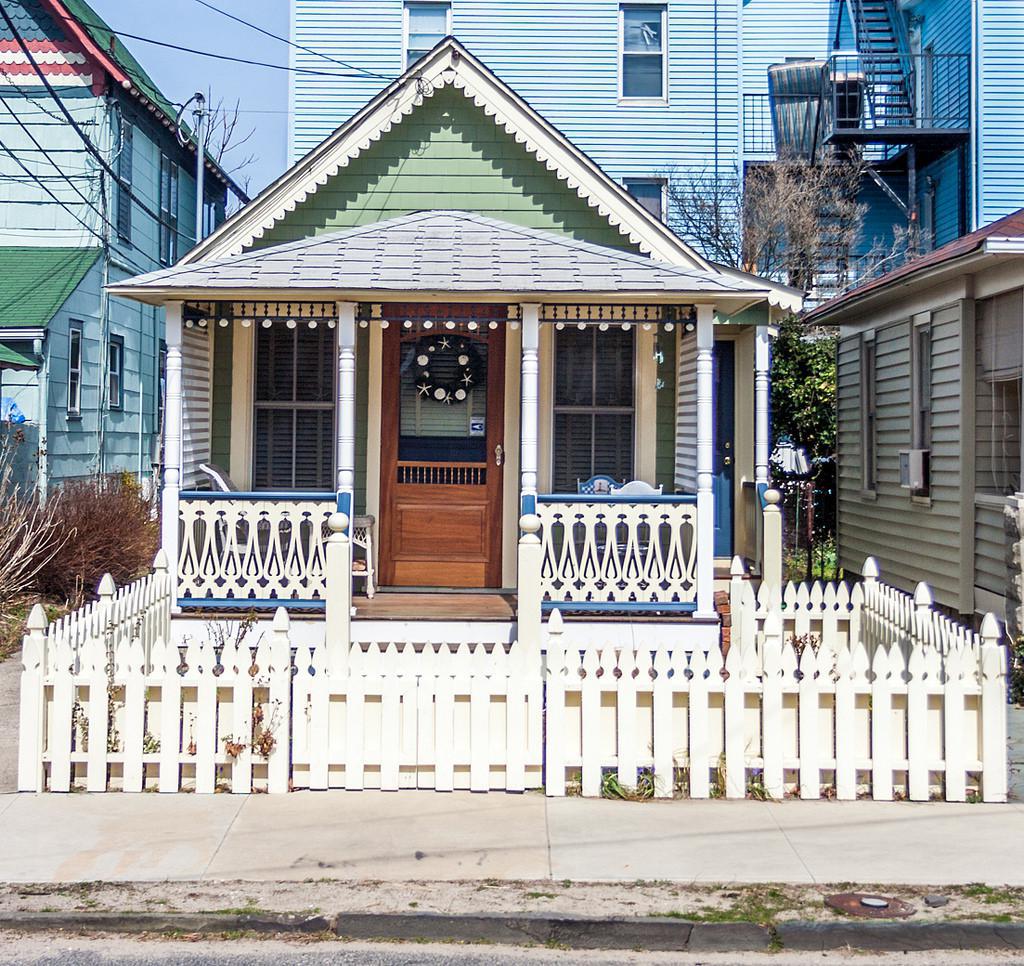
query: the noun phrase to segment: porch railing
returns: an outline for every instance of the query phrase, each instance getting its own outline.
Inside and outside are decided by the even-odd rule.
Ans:
[[[211,492],[191,491],[180,494],[179,513],[180,529],[178,579],[178,601],[238,607],[285,600],[292,606],[322,607],[326,592],[326,521],[338,506],[335,493]]]
[[[692,611],[696,609],[697,589],[697,530],[696,496],[652,496],[647,498],[556,494],[537,497],[537,514],[541,522],[541,583],[543,608],[585,611]]]

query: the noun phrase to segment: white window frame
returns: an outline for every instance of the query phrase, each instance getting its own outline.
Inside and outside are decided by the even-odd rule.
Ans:
[[[646,2],[646,0],[620,0],[618,15],[618,100],[620,104],[635,106],[665,106],[669,103],[668,86],[668,53],[669,47],[668,24],[668,4],[664,2]],[[624,93],[625,65],[625,10],[631,7],[661,7],[662,67],[662,97],[627,97]]]
[[[77,418],[81,416],[82,385],[83,356],[84,352],[83,339],[83,326],[81,322],[72,320],[69,329],[68,354],[68,383],[67,416]],[[75,349],[76,336],[77,334],[77,361]],[[72,390],[73,384],[75,390],[73,395]]]
[[[123,336],[117,335],[111,335],[108,340],[107,355],[107,379],[108,409],[116,411],[124,409],[124,377],[125,343]],[[115,397],[112,385],[115,375],[117,382],[117,392]],[[112,364],[116,356],[117,367]]]
[[[668,181],[665,177],[651,176],[631,176],[623,179],[623,186],[633,199],[638,204],[644,207],[641,201],[635,197],[630,189],[630,185],[638,183],[655,184],[659,186],[661,190],[661,212],[660,219],[663,223],[667,221],[668,205]]]
[[[429,4],[445,3],[447,8],[446,13],[446,20],[445,35],[449,37],[452,33],[452,5],[451,0],[403,0],[403,38],[402,61],[403,71],[408,70],[411,65],[409,60],[410,14],[411,8],[418,5]]]

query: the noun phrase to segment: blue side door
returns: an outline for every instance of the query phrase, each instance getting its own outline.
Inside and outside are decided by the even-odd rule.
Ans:
[[[716,341],[714,347],[714,482],[715,525],[714,544],[716,557],[731,557],[733,552],[734,469],[735,381],[735,343],[731,341]]]

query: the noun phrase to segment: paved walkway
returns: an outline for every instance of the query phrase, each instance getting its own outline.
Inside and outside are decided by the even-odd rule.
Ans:
[[[73,794],[0,796],[0,881],[42,881],[200,879],[294,880],[312,878],[406,880],[523,879],[718,882],[826,882],[942,884],[977,882],[1024,885],[1024,869],[1017,844],[1024,840],[1024,804],[982,805],[720,801],[631,803],[524,795],[412,792],[305,792],[282,796]]]

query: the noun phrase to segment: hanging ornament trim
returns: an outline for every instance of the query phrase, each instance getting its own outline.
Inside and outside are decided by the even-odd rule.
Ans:
[[[466,401],[472,388],[483,384],[484,363],[472,341],[455,335],[444,334],[424,337],[416,343],[413,360],[415,367],[415,386],[419,396],[444,405],[458,404]],[[448,381],[437,379],[435,368],[454,369],[454,376]]]

